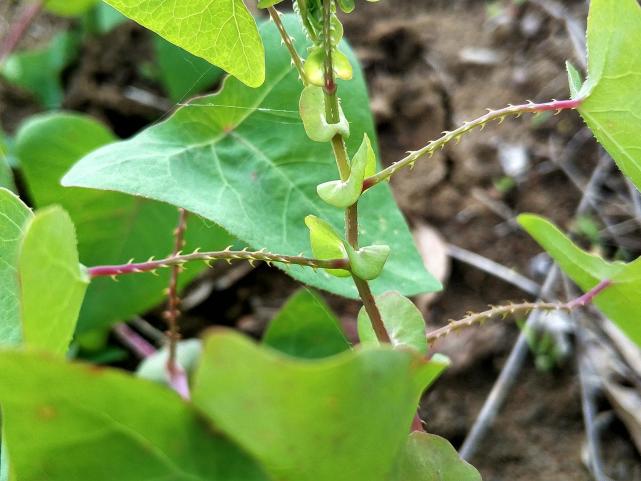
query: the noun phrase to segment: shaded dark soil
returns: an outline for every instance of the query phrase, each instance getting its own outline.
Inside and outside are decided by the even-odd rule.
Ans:
[[[567,58],[580,65],[564,24],[535,5],[516,7],[516,2],[496,2],[498,10],[479,0],[422,1],[398,0],[371,4],[360,1],[360,15],[346,18],[346,31],[364,65],[370,87],[384,163],[389,164],[447,130],[482,114],[487,107],[499,108],[528,99],[543,100],[568,97],[564,63]],[[560,167],[572,168],[583,185],[597,161],[598,150],[592,140],[576,141],[581,124],[577,116],[565,113],[557,117],[522,118],[476,132],[392,180],[395,196],[411,223],[422,222],[434,226],[448,242],[479,254],[541,281],[531,269],[533,257],[541,250],[512,223],[513,214],[528,211],[544,214],[568,229],[581,195]],[[580,456],[584,439],[579,384],[571,357],[562,366],[549,372],[536,371],[530,359],[500,416],[473,461],[487,481],[589,480]],[[149,40],[140,29],[126,24],[104,38],[93,39],[85,46],[81,60],[66,71],[66,108],[87,112],[114,127],[119,135],[128,136],[167,114],[165,103],[140,104],[122,93],[133,86],[161,97],[162,91],[140,73],[140,62],[150,56]],[[443,435],[459,446],[477,415],[517,335],[517,327],[498,323],[452,338],[435,347],[452,355],[453,367],[425,397],[421,412],[428,431]],[[259,337],[269,319],[298,285],[278,271],[260,267],[232,281],[233,271],[207,273],[206,281],[217,285],[206,300],[187,313],[184,322],[185,336],[195,336],[213,322],[231,325]],[[455,261],[445,291],[425,312],[431,328],[491,304],[528,298],[522,291],[474,268]],[[623,480],[641,480],[641,460],[631,447],[625,429],[615,424],[606,434],[606,454],[614,477]],[[11,130],[38,109],[30,97],[0,82],[0,117],[5,128]],[[328,300],[343,321],[347,333],[353,337],[358,304],[328,296]],[[515,182],[506,186],[506,173],[500,157],[522,156],[527,164]],[[583,23],[587,11],[584,0],[563,1],[572,17]],[[602,242],[605,248],[614,241],[603,236]],[[161,325],[154,312],[148,318]]]

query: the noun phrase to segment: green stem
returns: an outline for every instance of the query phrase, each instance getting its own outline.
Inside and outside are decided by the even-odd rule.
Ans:
[[[304,86],[308,86],[308,81],[304,71],[303,62],[296,49],[289,34],[287,32],[282,22],[279,12],[273,7],[269,7],[268,11],[280,34],[282,40],[289,52],[293,62],[298,72]]]
[[[325,52],[324,87],[327,123],[338,123],[340,119],[339,104],[333,66],[331,38],[331,8],[333,0],[323,0],[323,36]],[[352,274],[353,279],[377,337],[381,343],[392,343],[368,283]],[[332,146],[339,172],[342,180],[346,180],[350,174],[349,158],[345,142],[342,136],[336,135],[332,140]],[[358,202],[345,210],[345,234],[347,240],[353,248],[358,249]]]

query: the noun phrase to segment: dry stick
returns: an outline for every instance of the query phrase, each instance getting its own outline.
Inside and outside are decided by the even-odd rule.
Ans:
[[[530,331],[538,322],[540,312],[536,311],[530,314],[501,372],[472,427],[469,432],[459,452],[462,458],[469,460],[475,453],[487,431],[494,421],[518,375],[529,351],[529,346],[526,333]],[[583,215],[590,206],[589,196],[599,183],[604,172],[609,168],[610,160],[606,157],[601,157],[598,164],[594,170],[590,180],[577,209],[576,215]],[[555,287],[559,271],[556,265],[549,271],[540,293],[539,297],[547,300]]]
[[[180,339],[180,332],[178,321],[180,314],[179,306],[180,302],[178,291],[178,278],[183,266],[179,263],[171,266],[171,272],[168,290],[168,297],[167,310],[162,314],[168,326],[167,337],[169,342],[168,351],[169,351],[166,366],[170,386],[185,399],[189,399],[190,396],[186,373],[178,363],[176,359],[177,345]],[[188,213],[184,208],[178,208],[179,215],[178,224],[173,233],[175,241],[172,257],[178,256],[183,248],[185,243],[184,238]]]
[[[597,415],[596,398],[599,391],[598,380],[595,384],[596,373],[586,357],[587,337],[585,330],[575,315],[571,313],[574,322],[573,325],[578,345],[575,358],[579,374],[579,379],[581,387],[581,392],[582,410],[586,435],[589,460],[589,468],[593,475],[596,481],[608,481],[601,457],[601,445],[596,420]],[[563,285],[566,296],[569,296],[572,288],[566,275],[563,275]]]
[[[513,270],[505,266],[480,255],[452,244],[447,244],[447,251],[449,256],[461,262],[465,263],[502,280],[517,287],[523,291],[535,296],[540,292],[541,287],[537,283]]]
[[[41,11],[44,5],[44,1],[38,1],[27,6],[22,14],[8,34],[0,46],[0,66],[8,56],[15,50],[33,22]]]
[[[213,262],[223,260],[229,263],[236,261],[246,261],[253,265],[257,262],[264,262],[269,265],[276,263],[309,267],[316,269],[339,269],[350,270],[349,259],[322,260],[300,256],[294,256],[275,254],[264,251],[249,251],[245,250],[239,251],[225,250],[213,252],[195,252],[190,254],[173,256],[165,259],[155,260],[151,259],[146,262],[117,265],[95,266],[87,269],[90,278],[103,277],[116,277],[122,275],[150,272],[155,273],[158,269],[181,265],[194,261],[202,261],[209,264]]]

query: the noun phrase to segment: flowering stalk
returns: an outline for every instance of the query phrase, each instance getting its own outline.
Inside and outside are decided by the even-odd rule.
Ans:
[[[263,250],[257,251],[233,251],[229,248],[223,251],[209,252],[200,252],[196,251],[190,254],[172,256],[165,259],[155,260],[151,259],[146,262],[138,263],[131,262],[123,265],[112,265],[91,267],[86,270],[90,278],[103,277],[116,277],[122,275],[156,271],[162,268],[168,268],[176,265],[180,266],[193,261],[203,261],[209,264],[213,262],[223,260],[229,263],[237,260],[250,262],[253,266],[255,262],[264,262],[268,264],[279,263],[289,265],[297,265],[319,269],[339,269],[350,270],[349,259],[322,260],[298,256],[292,256],[269,253]]]
[[[580,108],[583,99],[555,100],[549,102],[537,104],[530,101],[521,105],[510,105],[505,108],[497,110],[488,109],[488,113],[472,121],[464,122],[462,126],[452,131],[443,132],[443,136],[438,139],[431,141],[424,147],[416,151],[409,152],[408,156],[404,158],[365,180],[363,186],[364,191],[388,179],[400,170],[408,166],[412,168],[415,162],[426,155],[432,156],[437,150],[442,149],[451,141],[459,141],[462,136],[477,128],[483,129],[489,122],[496,121],[501,123],[508,117],[512,116],[517,118],[526,113],[536,114],[548,111],[553,111],[557,114],[564,110]]]

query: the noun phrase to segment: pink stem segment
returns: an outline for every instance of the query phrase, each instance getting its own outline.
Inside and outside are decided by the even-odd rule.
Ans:
[[[128,348],[136,354],[139,358],[143,359],[149,357],[155,353],[156,349],[151,344],[125,323],[119,323],[114,326],[113,331],[116,337]]]
[[[42,9],[44,4],[43,0],[28,4],[21,16],[15,23],[0,46],[0,65],[15,50],[27,31]]]
[[[609,279],[605,279],[600,282],[592,289],[581,296],[571,301],[566,304],[567,308],[571,310],[575,308],[587,306],[593,302],[596,296],[612,285],[612,281]]]

